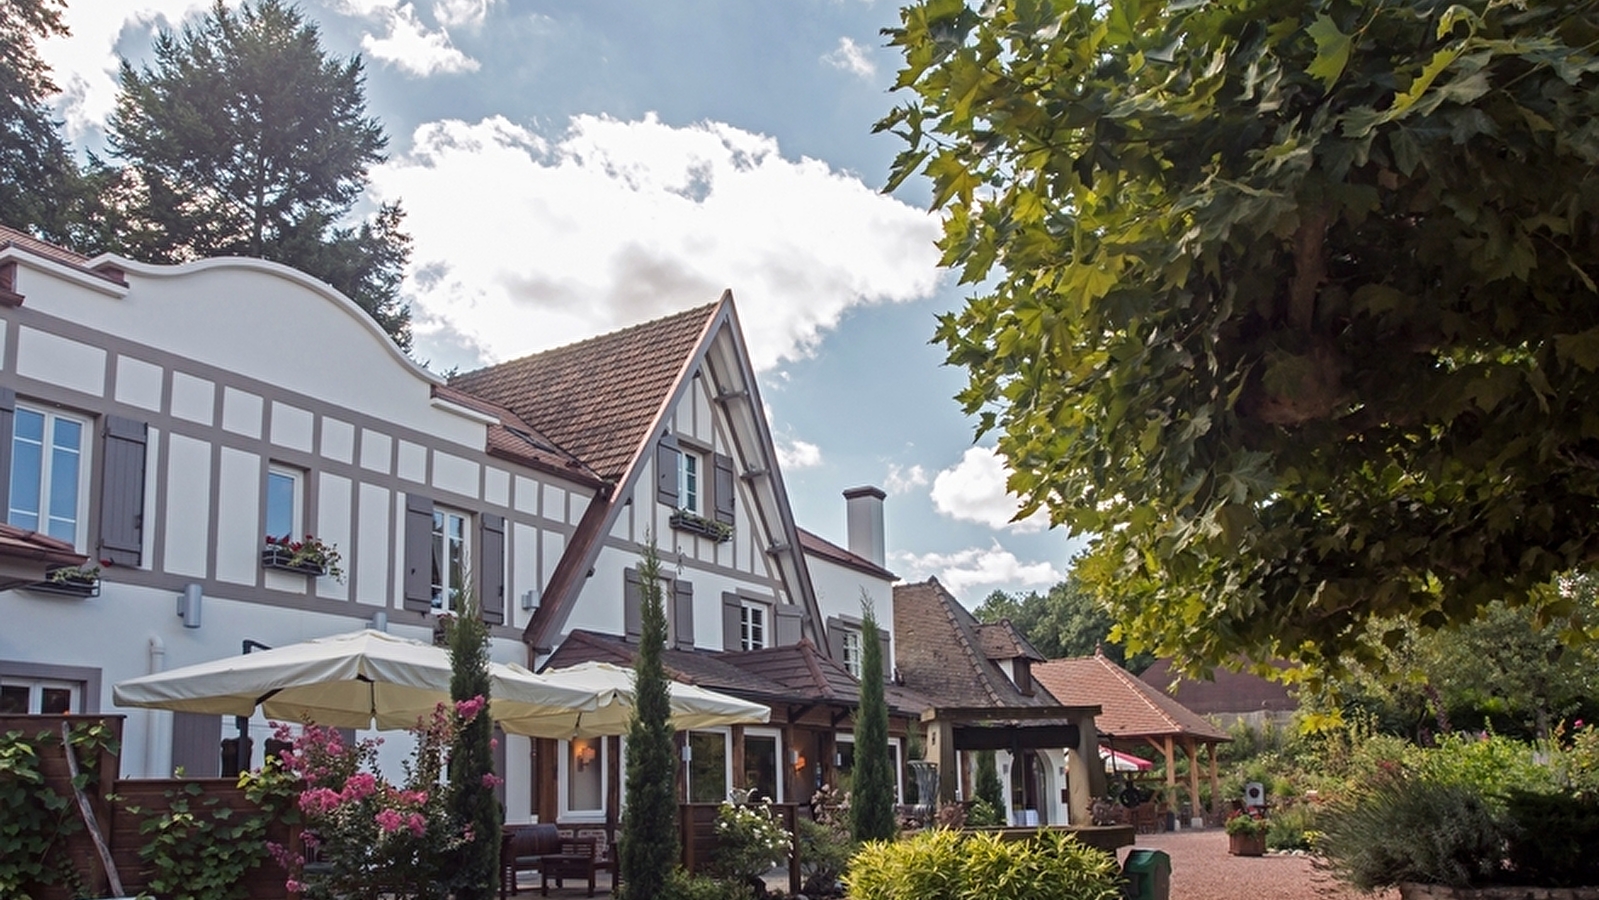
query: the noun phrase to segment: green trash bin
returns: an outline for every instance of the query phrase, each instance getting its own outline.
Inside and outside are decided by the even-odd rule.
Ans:
[[[1122,870],[1126,885],[1126,897],[1130,900],[1169,900],[1171,865],[1169,855],[1163,851],[1144,849],[1133,849],[1129,854]]]

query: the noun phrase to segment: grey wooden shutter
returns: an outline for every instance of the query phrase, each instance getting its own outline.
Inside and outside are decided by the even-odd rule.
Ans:
[[[480,515],[478,560],[476,577],[484,622],[490,624],[502,624],[505,620],[505,519],[501,516],[486,513]]]
[[[885,681],[891,682],[893,678],[894,663],[891,653],[890,635],[887,630],[879,628],[878,637],[881,646],[882,674]]]
[[[741,615],[742,603],[737,593],[727,592],[722,595],[723,605],[723,649],[736,651],[741,649]]]
[[[108,414],[105,418],[103,453],[99,555],[100,561],[113,565],[138,567],[142,560],[142,525],[147,434],[146,423]]]
[[[689,581],[679,578],[673,582],[673,620],[675,644],[680,649],[694,649],[693,586]]]
[[[432,596],[433,502],[430,497],[407,493],[406,504],[404,545],[404,609],[425,612],[431,610]]]
[[[713,496],[716,521],[730,526],[734,524],[734,515],[735,481],[732,457],[721,454],[714,454],[714,485]]]
[[[222,716],[210,714],[175,712],[172,721],[172,740],[171,763],[174,771],[181,768],[186,778],[214,778],[220,775],[221,765]]]
[[[775,640],[768,643],[769,646],[790,646],[799,642],[801,634],[802,611],[790,605],[778,604],[775,608]]]
[[[16,395],[12,389],[0,387],[0,521],[9,522],[9,495]]]
[[[624,628],[626,639],[637,641],[642,637],[642,582],[637,569],[628,568],[624,573]]]
[[[657,445],[656,458],[657,492],[657,501],[675,509],[679,506],[678,485],[678,462],[679,450],[675,437],[669,434],[662,437]]]
[[[844,648],[843,639],[845,627],[841,619],[834,617],[829,617],[826,622],[826,632],[827,648],[830,656],[842,666],[844,663]]]

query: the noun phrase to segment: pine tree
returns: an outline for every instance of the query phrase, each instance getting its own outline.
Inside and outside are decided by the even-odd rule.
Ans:
[[[56,91],[47,68],[36,52],[35,39],[67,33],[60,20],[61,0],[0,0],[0,97],[0,224],[36,233],[50,240],[68,242],[70,229],[69,212],[76,196],[77,168],[44,99]]]
[[[342,60],[326,55],[317,28],[298,9],[279,0],[256,0],[231,11],[219,1],[200,24],[156,36],[154,67],[122,64],[120,93],[107,138],[114,155],[127,164],[119,173],[97,170],[105,194],[116,199],[101,208],[100,231],[123,253],[147,261],[174,262],[226,254],[278,261],[322,279],[355,301],[403,348],[410,346],[409,312],[397,298],[400,275],[409,254],[409,238],[398,230],[402,212],[387,204],[365,223],[349,224],[346,218],[367,187],[369,166],[382,161],[387,140],[378,121],[366,116],[363,65],[358,55]]]
[[[503,823],[503,810],[486,775],[493,775],[492,723],[486,707],[457,732],[451,750],[448,771],[452,812],[457,822],[470,831],[473,839],[462,844],[447,872],[456,900],[492,900],[498,883],[500,835]],[[488,631],[480,613],[481,605],[473,591],[467,591],[463,604],[448,630],[449,649],[452,668],[451,697],[457,704],[479,697],[486,703],[490,698]]]
[[[994,750],[984,750],[977,753],[975,777],[975,791],[977,798],[987,802],[996,814],[1003,815],[1006,808],[1002,787],[998,775]]]
[[[650,900],[660,894],[666,879],[678,862],[678,811],[675,793],[676,757],[670,720],[668,683],[662,659],[667,629],[662,597],[659,555],[653,542],[644,548],[639,572],[642,598],[642,623],[640,645],[634,664],[636,705],[627,736],[626,805],[623,813],[618,862],[621,884],[618,896],[623,900]]]
[[[856,841],[892,839],[898,829],[894,813],[893,774],[887,734],[887,708],[884,693],[884,664],[878,627],[872,606],[863,596],[862,659],[860,686],[860,705],[856,715],[855,736],[855,770],[850,805],[852,835]]]

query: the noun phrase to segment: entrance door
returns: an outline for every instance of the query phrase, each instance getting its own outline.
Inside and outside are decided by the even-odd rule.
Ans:
[[[762,733],[747,729],[744,735],[744,762],[743,785],[754,792],[750,799],[764,799],[774,802],[783,802],[780,774],[780,755],[779,736],[775,733]]]

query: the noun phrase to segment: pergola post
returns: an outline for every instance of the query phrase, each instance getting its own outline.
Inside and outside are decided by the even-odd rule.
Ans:
[[[1217,815],[1221,808],[1220,804],[1217,753],[1220,743],[1209,743],[1209,777],[1211,792],[1211,806],[1210,811],[1213,817]]]
[[[1168,811],[1172,811],[1176,795],[1175,750],[1175,743],[1172,736],[1168,735],[1164,738],[1163,747],[1166,769],[1166,803]]]
[[[1189,761],[1188,785],[1191,804],[1190,807],[1191,815],[1199,814],[1202,808],[1200,803],[1199,790],[1199,773],[1200,761],[1198,757],[1198,744],[1193,738],[1187,738],[1184,743],[1185,754]]]

